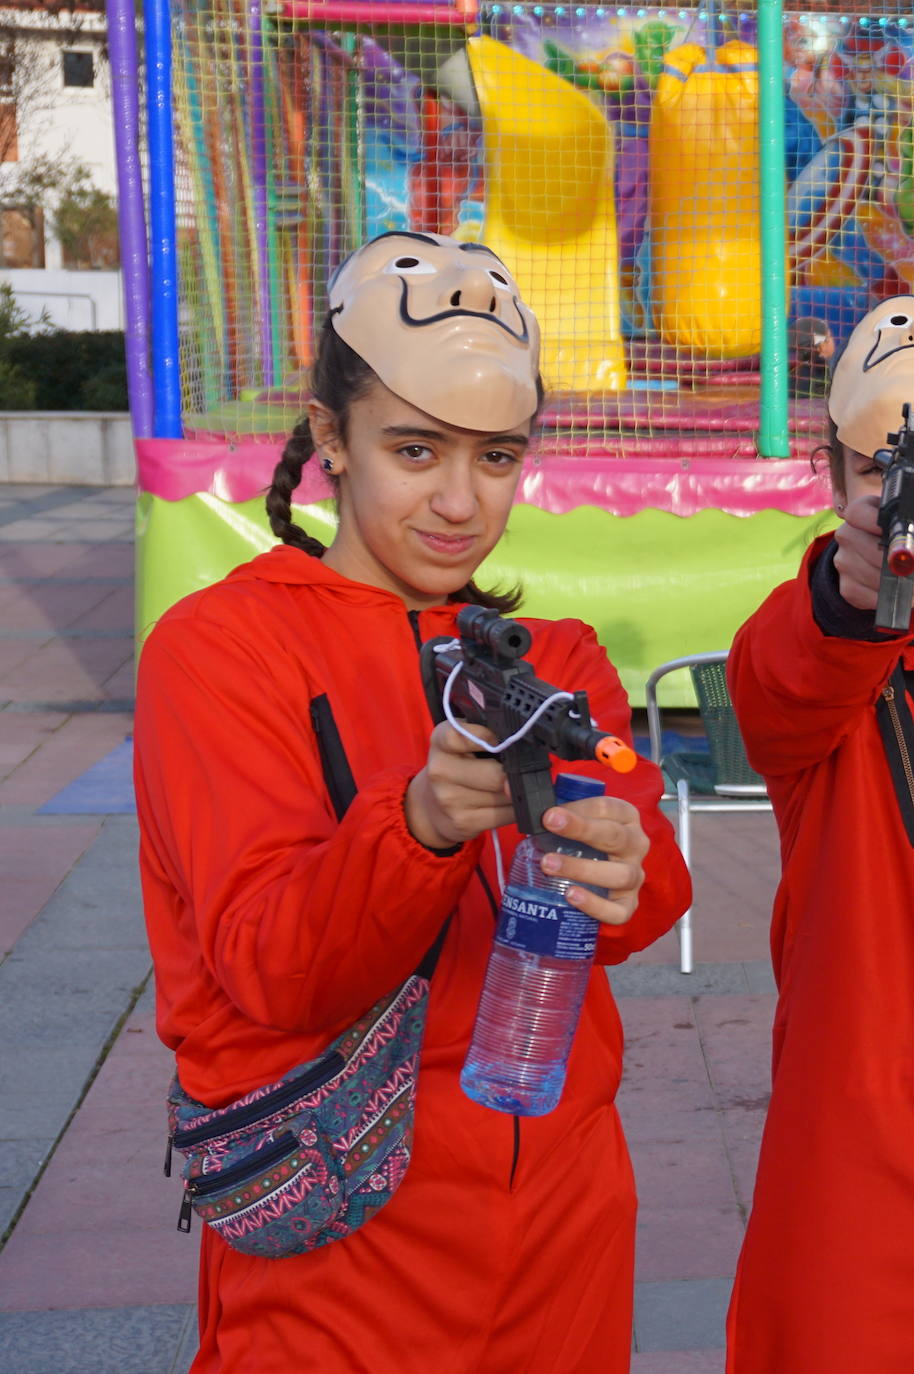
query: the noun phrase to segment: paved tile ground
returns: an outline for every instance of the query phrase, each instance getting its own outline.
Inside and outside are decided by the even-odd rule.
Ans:
[[[0,946],[0,1374],[185,1374],[194,1351],[195,1242],[175,1231],[180,1185],[162,1177],[164,1096],[172,1066],[154,1034],[152,993],[135,869],[136,829],[126,785],[132,701],[132,493],[125,489],[0,485],[0,864],[3,876]],[[722,1374],[724,1316],[749,1201],[768,1087],[769,1034],[774,1001],[767,955],[767,924],[777,865],[776,835],[770,815],[696,816],[693,825],[696,972],[683,977],[673,933],[611,975],[627,1033],[627,1063],[620,1104],[634,1159],[640,1198],[633,1374]]]

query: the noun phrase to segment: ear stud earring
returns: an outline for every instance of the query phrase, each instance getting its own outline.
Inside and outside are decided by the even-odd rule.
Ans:
[[[329,474],[333,471],[333,460],[329,458],[323,458],[321,462],[322,469]]]

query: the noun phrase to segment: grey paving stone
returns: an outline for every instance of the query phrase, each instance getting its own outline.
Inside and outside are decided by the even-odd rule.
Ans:
[[[23,958],[15,947],[0,969],[0,1041],[6,1053],[15,1053],[19,1047],[52,1047],[56,1045],[102,1045],[148,973],[151,959],[144,948],[46,951],[40,955]]]
[[[61,1044],[44,1047],[18,1047],[0,1056],[0,1140],[36,1140],[57,1139],[94,1071],[100,1053],[108,1034],[95,1043]],[[36,1152],[36,1170],[42,1160]]]
[[[8,525],[25,518],[32,519],[37,513],[46,513],[56,508],[71,505],[82,498],[91,496],[96,489],[86,487],[66,487],[24,488],[21,497],[14,505],[4,507],[0,514],[0,526]],[[30,540],[36,537],[34,530],[24,530],[23,538]],[[13,489],[10,484],[4,484],[3,491],[5,495],[10,496]]]
[[[725,1343],[725,1321],[732,1283],[730,1278],[710,1278],[635,1283],[635,1346],[638,1352],[704,1350],[723,1347]]]
[[[770,963],[761,961],[754,963],[748,963],[744,965],[749,985],[749,989],[752,994],[776,994],[777,988],[772,968]]]
[[[187,1374],[198,1348],[198,1336],[196,1314],[196,1309],[190,1309],[182,1338],[169,1374]]]
[[[28,1141],[0,1138],[0,1188],[21,1186],[24,1175],[28,1173],[30,1178],[34,1176],[36,1161],[39,1166],[44,1162],[54,1142],[50,1137],[43,1140],[32,1137]]]
[[[614,995],[624,997],[649,996],[688,996],[740,994],[770,991],[766,978],[770,979],[770,965],[761,961],[757,963],[727,962],[698,964],[692,974],[683,974],[673,965],[626,964],[606,969]]]
[[[0,1371],[4,1374],[178,1374],[177,1356],[193,1317],[193,1309],[183,1305],[133,1308],[0,1313]]]

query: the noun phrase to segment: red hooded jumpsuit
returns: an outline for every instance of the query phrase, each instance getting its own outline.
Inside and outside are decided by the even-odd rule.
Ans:
[[[774,904],[771,944],[779,995],[774,1028],[772,1098],[763,1137],[755,1193],[729,1315],[729,1374],[910,1374],[914,1367],[914,852],[904,824],[874,706],[899,659],[914,669],[911,642],[882,636],[869,640],[826,635],[814,618],[809,575],[829,542],[828,535],[811,548],[798,579],[778,588],[736,636],[729,665],[732,694],[751,761],[766,778],[780,829],[783,873]]]
[[[136,776],[145,908],[155,966],[160,1036],[175,1051],[183,1087],[209,1105],[220,1105],[308,1059],[414,969],[448,914],[456,907],[432,986],[418,1094],[414,1155],[405,1180],[391,1202],[354,1235],[303,1256],[274,1260],[241,1256],[210,1232],[202,1235],[199,1317],[202,1341],[193,1374],[621,1374],[629,1368],[635,1198],[629,1159],[613,1101],[620,1077],[623,1033],[603,969],[594,970],[561,1104],[550,1116],[519,1121],[468,1101],[458,1084],[493,933],[494,909],[476,866],[497,893],[492,840],[484,835],[445,858],[422,847],[406,828],[402,802],[407,784],[426,761],[431,722],[419,678],[418,642],[454,631],[457,605],[411,613],[388,591],[349,581],[298,549],[279,546],[172,608],[150,635],[141,658],[136,719]],[[657,810],[660,773],[644,760],[625,777],[583,764],[638,807],[652,844],[638,911],[626,926],[601,929],[597,958],[616,963],[666,932],[688,902],[688,880],[669,825]],[[629,736],[627,699],[592,631],[578,621],[532,622],[534,670],[549,682],[589,692],[592,713],[605,730]],[[327,692],[359,792],[338,825],[326,790],[309,715],[309,702]],[[506,864],[518,839],[514,829],[500,832]]]

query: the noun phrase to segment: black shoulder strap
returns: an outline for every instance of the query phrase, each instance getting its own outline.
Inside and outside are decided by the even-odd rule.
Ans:
[[[904,666],[899,662],[893,671],[886,686],[876,703],[877,719],[901,815],[910,842],[914,847],[914,723],[907,701],[907,684]]]
[[[358,791],[334,716],[329,698],[325,693],[311,699],[310,712],[328,792],[338,819],[342,819]],[[436,967],[451,919],[449,915],[433,943],[414,972],[429,980]]]

